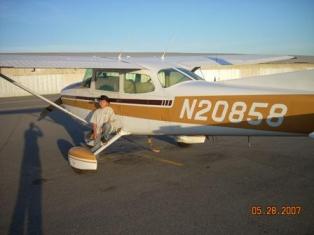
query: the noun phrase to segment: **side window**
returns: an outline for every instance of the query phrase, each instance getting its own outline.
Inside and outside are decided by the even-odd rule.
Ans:
[[[99,71],[96,72],[95,83],[95,89],[100,90],[118,92],[119,90],[119,73],[117,72]]]
[[[146,93],[154,91],[155,89],[154,85],[151,79],[148,75],[143,74],[131,73],[126,73],[124,79],[124,92],[127,93]]]
[[[179,72],[174,69],[167,69],[159,71],[158,76],[158,78],[163,88],[166,88],[185,81],[190,81],[191,79],[183,74]]]
[[[84,88],[90,88],[90,86],[93,74],[93,70],[91,69],[86,69],[85,72],[82,83],[81,82],[81,87]]]

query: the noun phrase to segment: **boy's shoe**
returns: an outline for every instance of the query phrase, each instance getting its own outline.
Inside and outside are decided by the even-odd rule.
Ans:
[[[86,141],[86,145],[87,145],[91,147],[93,147],[95,145],[95,141],[93,140],[88,140]]]
[[[108,141],[104,140],[101,141],[101,146],[106,145]]]

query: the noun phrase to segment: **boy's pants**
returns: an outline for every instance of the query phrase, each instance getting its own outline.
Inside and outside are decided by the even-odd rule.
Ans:
[[[95,151],[101,146],[101,142],[107,142],[109,140],[110,134],[114,132],[114,129],[110,123],[106,123],[102,126],[102,130],[101,134],[98,135],[94,143],[95,143],[93,148],[91,148],[91,151]]]

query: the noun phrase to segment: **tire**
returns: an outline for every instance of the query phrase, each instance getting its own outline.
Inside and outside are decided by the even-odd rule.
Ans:
[[[182,148],[187,148],[192,146],[192,144],[189,144],[181,142],[177,142],[177,145]]]

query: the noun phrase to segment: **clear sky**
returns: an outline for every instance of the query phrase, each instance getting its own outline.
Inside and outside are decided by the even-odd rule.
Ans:
[[[60,52],[71,51],[75,52],[84,51],[162,51],[193,52],[234,53],[285,54],[314,55],[314,0],[167,0],[111,0],[50,0],[0,0],[0,51],[31,51],[42,52],[53,51]]]

